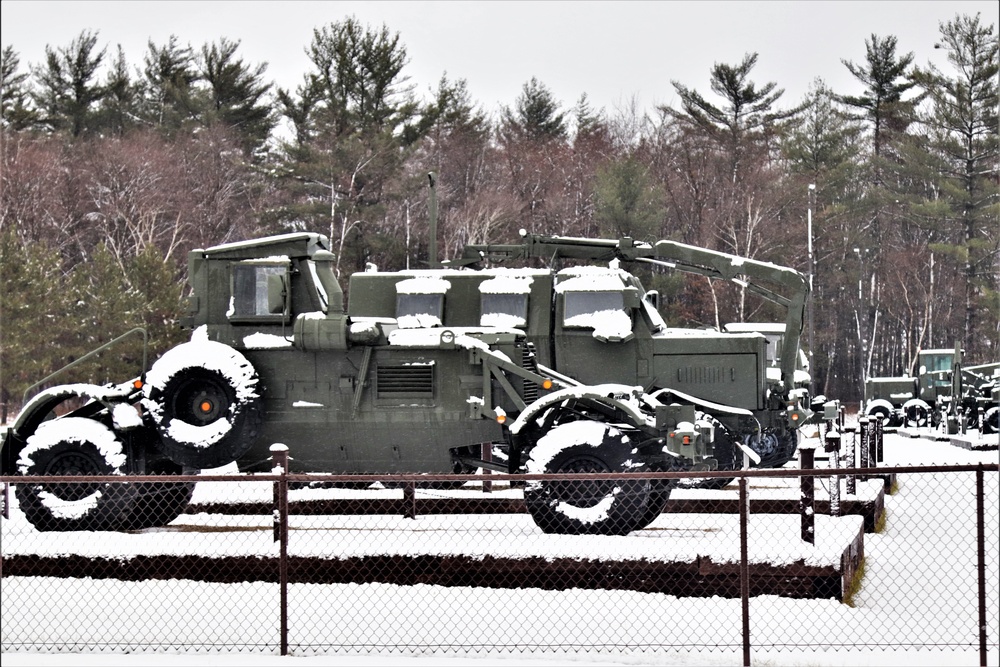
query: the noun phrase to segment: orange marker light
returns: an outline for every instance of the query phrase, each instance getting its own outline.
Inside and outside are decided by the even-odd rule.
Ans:
[[[553,384],[551,380],[552,379],[545,379],[542,384],[543,389],[548,390],[552,388]]]
[[[691,444],[691,440],[690,436],[684,436],[683,439],[683,444],[685,445],[689,445]]]
[[[143,387],[143,383],[141,379],[137,379],[133,381],[133,387],[136,389],[140,389]]]
[[[501,414],[496,417],[496,421],[500,424],[504,424],[506,421],[506,415]]]
[[[200,409],[204,412],[210,412],[212,408],[212,404],[211,403],[207,401],[203,401],[200,405]]]

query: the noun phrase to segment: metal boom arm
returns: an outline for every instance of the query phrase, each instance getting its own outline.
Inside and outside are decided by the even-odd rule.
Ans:
[[[542,258],[552,261],[562,258],[596,261],[620,260],[651,263],[716,279],[735,282],[754,293],[787,309],[781,353],[781,373],[787,390],[793,387],[794,373],[804,319],[804,311],[809,292],[808,282],[802,274],[791,268],[676,242],[664,240],[651,244],[626,237],[617,240],[535,235],[522,232],[522,244],[470,245],[465,247],[462,258],[450,264],[471,265],[486,261],[502,261],[512,259]],[[772,285],[773,289],[759,283]]]

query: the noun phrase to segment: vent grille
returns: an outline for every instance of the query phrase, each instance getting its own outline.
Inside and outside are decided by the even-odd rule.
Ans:
[[[434,398],[434,366],[431,362],[418,364],[390,366],[378,366],[376,376],[376,390],[378,398]]]
[[[678,369],[678,381],[683,384],[713,384],[720,383],[725,381],[724,369],[717,367],[683,367]]]
[[[530,343],[526,343],[522,350],[522,368],[538,374],[538,369],[534,345]],[[524,380],[523,393],[523,399],[527,405],[538,399],[539,395],[539,388],[537,384],[528,380]]]

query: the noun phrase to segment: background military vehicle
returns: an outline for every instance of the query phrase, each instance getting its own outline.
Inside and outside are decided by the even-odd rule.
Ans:
[[[998,402],[1000,391],[1000,363],[964,366],[962,349],[958,345],[953,349],[919,350],[917,360],[917,376],[885,377],[868,378],[865,383],[865,415],[883,420],[886,425],[915,427],[940,424],[942,420],[947,421],[950,432],[955,433],[964,420],[966,427],[979,429],[984,433],[1000,432],[1000,408]]]
[[[808,283],[800,273],[788,268],[668,241],[649,244],[628,239],[600,240],[541,236],[524,233],[521,245],[470,246],[445,268],[398,272],[371,271],[352,275],[350,293],[365,296],[348,304],[353,317],[413,319],[414,326],[471,326],[500,323],[523,331],[542,371],[588,383],[613,382],[641,386],[662,400],[694,406],[716,429],[715,456],[721,468],[739,467],[743,449],[757,466],[779,467],[794,457],[798,430],[810,416],[809,378],[799,347]],[[646,291],[637,277],[620,267],[629,262],[645,262],[720,279],[737,280],[751,291],[786,308],[784,323],[735,326],[733,331],[668,328],[657,310],[657,295]],[[602,261],[605,266],[585,265],[553,270],[524,268],[461,269],[534,258]],[[717,478],[706,485],[723,484],[729,480]]]
[[[292,473],[448,473],[484,467],[513,473],[634,472],[715,468],[713,424],[696,418],[695,409],[625,382],[589,383],[539,368],[526,333],[516,327],[429,320],[429,304],[442,298],[448,281],[441,277],[414,277],[381,291],[357,280],[351,311],[344,311],[344,296],[333,272],[328,240],[319,234],[299,233],[196,250],[189,254],[190,310],[181,325],[192,330],[192,340],[169,350],[139,377],[116,386],[68,385],[46,389],[28,402],[4,438],[0,460],[4,474],[47,475],[180,473],[237,462],[242,471],[270,470],[269,446],[280,441],[292,449]],[[165,480],[151,485],[26,483],[15,485],[19,506],[29,520],[40,530],[112,530],[162,525],[176,518],[188,504],[193,486]],[[534,481],[525,487],[525,501],[537,525],[548,532],[621,534],[645,526],[662,510],[671,489],[666,482]],[[384,298],[401,305],[390,317],[365,315],[367,301]],[[494,463],[480,456],[484,445],[497,449],[506,463]],[[86,403],[57,417],[61,405]]]

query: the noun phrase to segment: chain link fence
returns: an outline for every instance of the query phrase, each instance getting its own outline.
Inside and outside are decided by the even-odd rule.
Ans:
[[[514,476],[346,476],[281,474],[280,460],[274,474],[135,478],[127,485],[118,478],[3,478],[7,519],[2,520],[2,651],[7,652],[252,652],[306,655],[337,653],[463,654],[540,652],[618,655],[725,651],[749,658],[756,651],[965,651],[982,664],[997,651],[1000,478],[997,464],[938,467],[840,468],[836,483],[829,468],[717,473],[693,480],[691,474]],[[643,529],[621,536],[546,534],[525,511],[523,487],[543,479],[577,485],[658,483],[672,486],[667,508]],[[124,515],[114,531],[38,531],[26,520],[16,488],[46,482],[46,490],[71,513],[89,499],[151,493],[163,501],[144,515]],[[143,526],[156,511],[180,515],[163,529]]]

